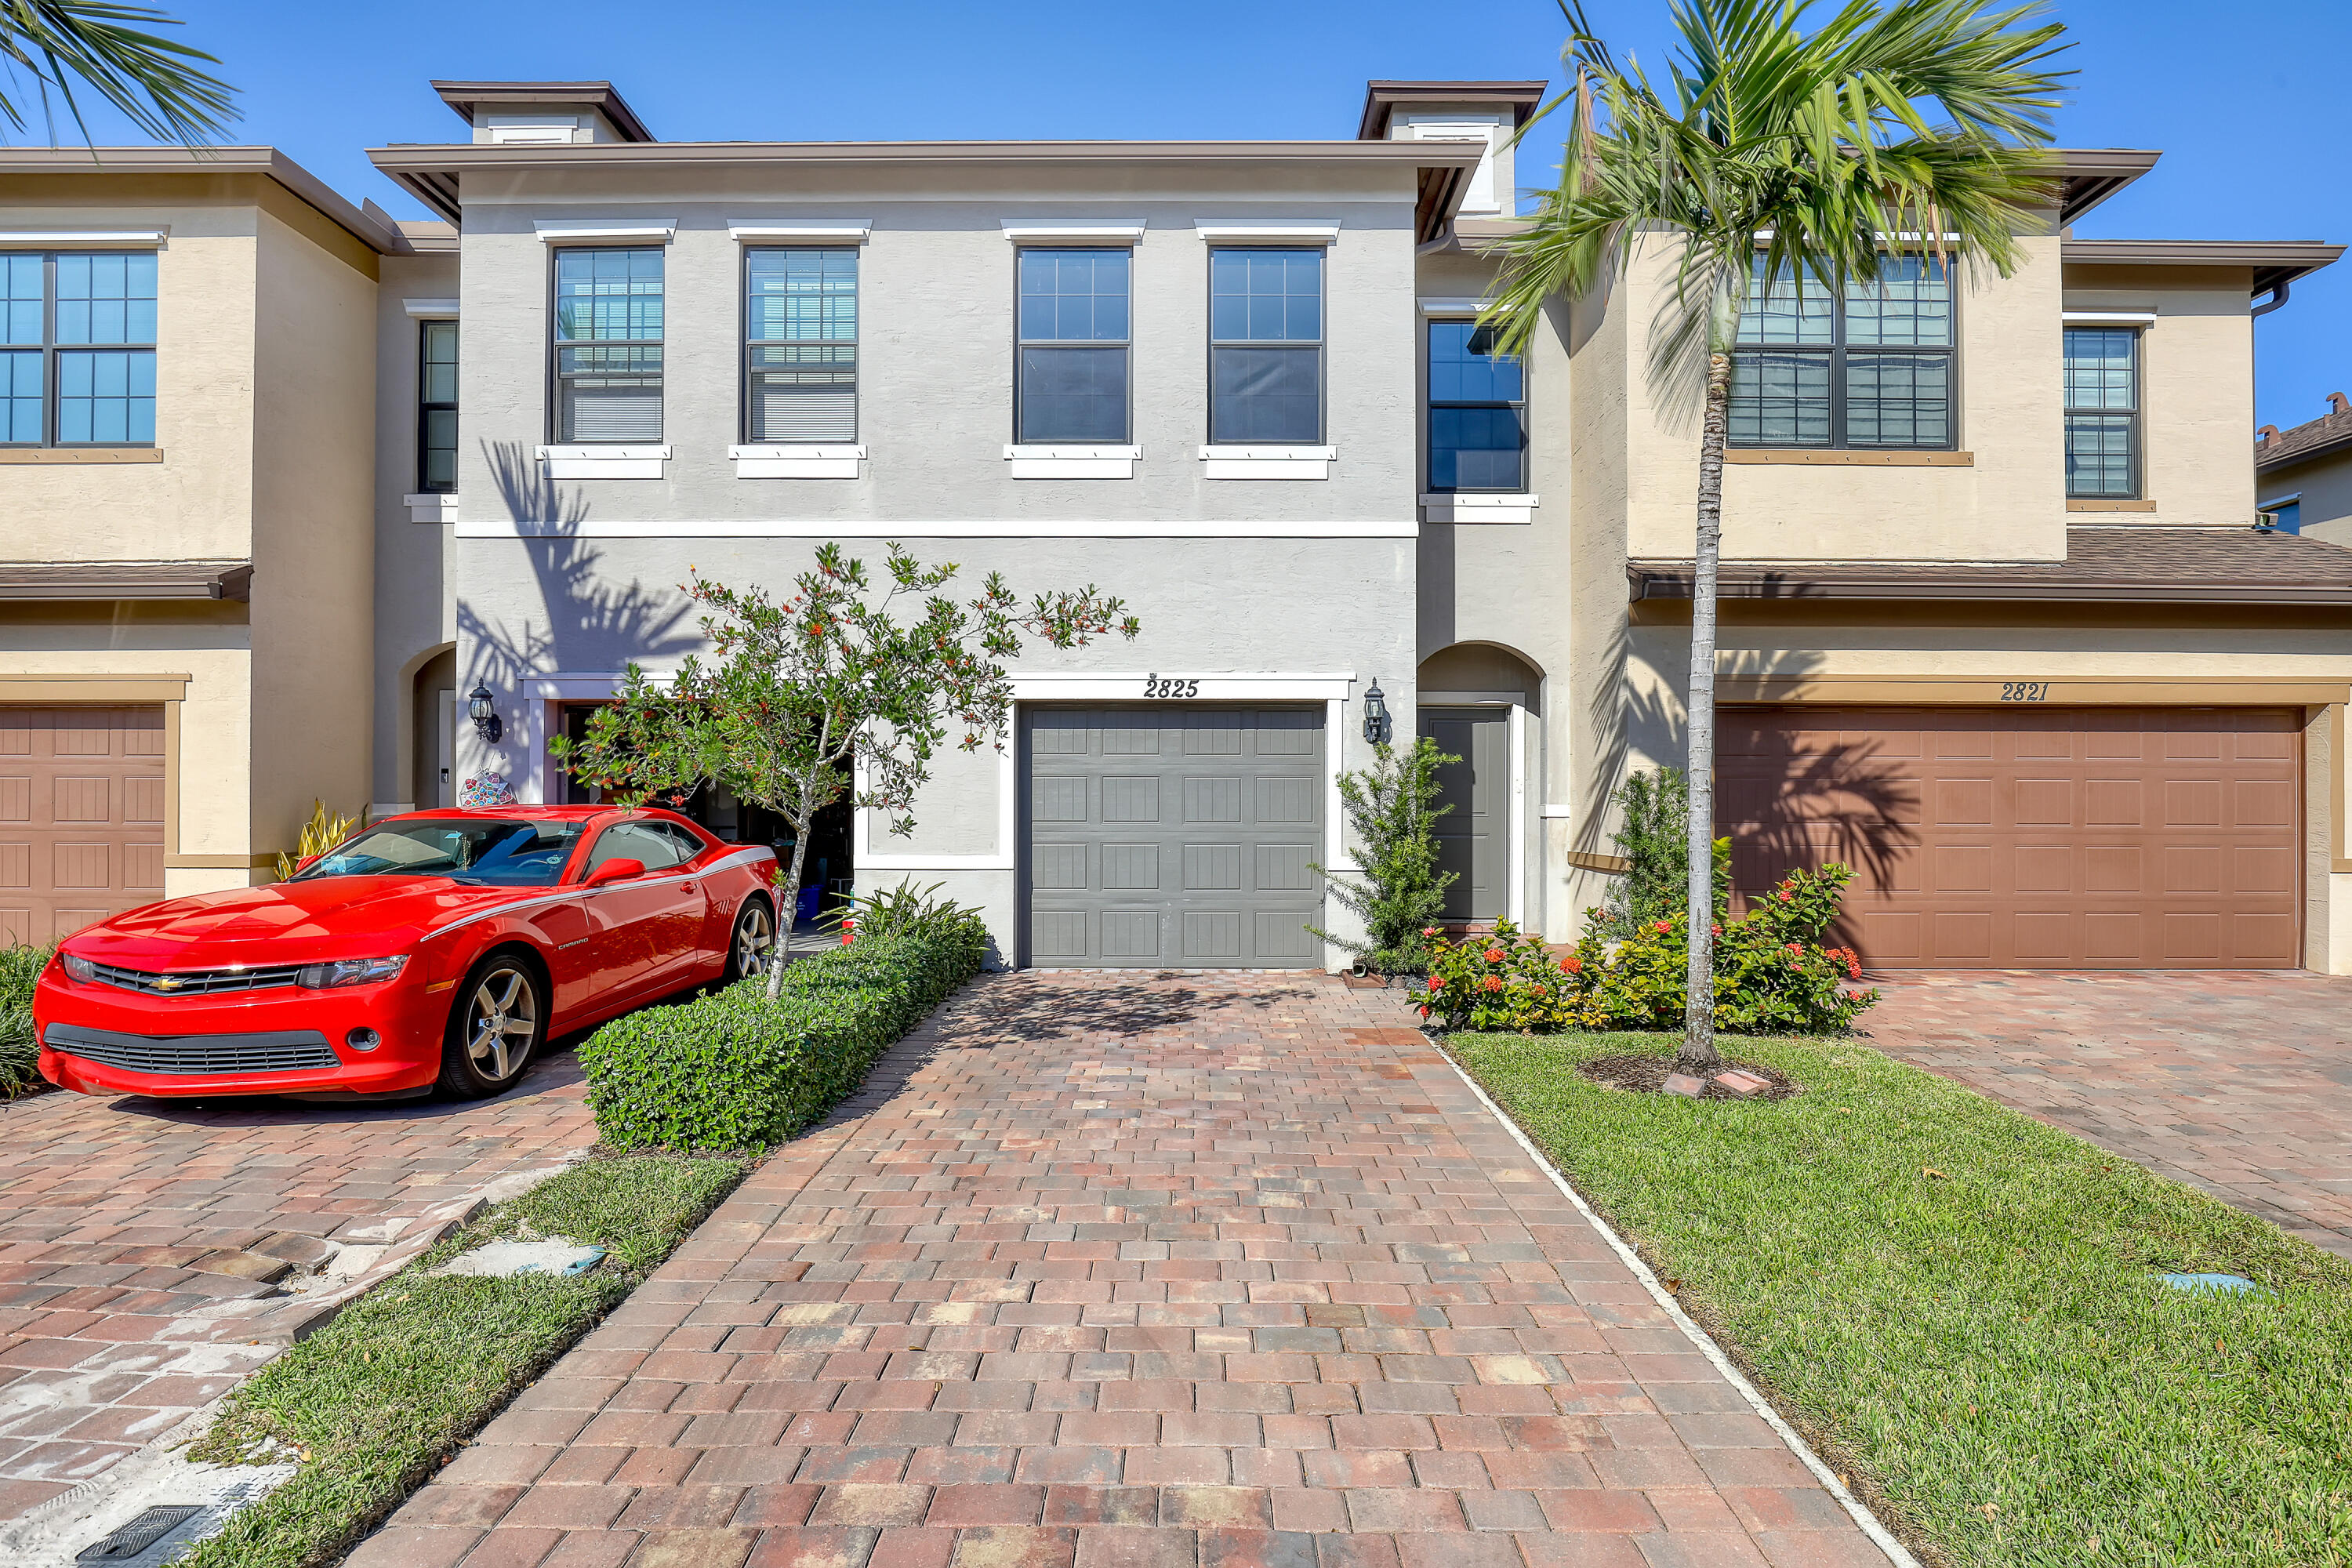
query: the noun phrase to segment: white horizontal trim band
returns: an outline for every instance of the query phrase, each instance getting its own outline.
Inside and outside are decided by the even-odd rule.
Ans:
[[[1490,492],[1423,493],[1419,499],[1423,506],[1444,505],[1458,508],[1527,508],[1540,504],[1538,496],[1532,493]]]
[[[1146,232],[1145,221],[1140,218],[1115,223],[1061,222],[1001,219],[1001,227],[1005,240],[1015,244],[1058,240],[1099,243],[1139,240]]]
[[[1423,297],[1417,300],[1417,307],[1423,314],[1433,316],[1477,316],[1484,309],[1486,302],[1476,297]]]
[[[1337,241],[1340,227],[1339,223],[1260,224],[1198,221],[1195,226],[1199,238],[1204,242],[1235,242],[1258,243],[1285,241],[1326,244]]]
[[[1142,454],[1141,446],[1081,446],[1007,444],[1003,449],[1005,459],[1043,458],[1091,458],[1139,459]]]
[[[1198,450],[1201,459],[1255,461],[1317,460],[1328,461],[1336,459],[1336,446],[1315,446],[1289,447],[1204,445]]]
[[[1203,674],[1192,671],[1160,670],[1159,677],[1198,683],[1198,692],[1184,701],[1297,700],[1348,701],[1358,679],[1354,672]],[[1028,675],[1013,673],[1011,678],[1014,700],[1024,702],[1059,700],[1102,701],[1130,695],[1140,700],[1148,674],[1140,670]]]
[[[795,239],[864,244],[870,238],[871,221],[831,224],[798,223],[786,221],[729,220],[730,237],[738,240]]]
[[[729,447],[730,458],[801,458],[817,459],[866,458],[868,449],[863,445],[834,445],[776,443],[757,445],[735,445]]]
[[[2068,325],[2153,325],[2158,319],[2154,311],[2118,311],[2065,310],[2062,312],[2062,323]]]
[[[460,300],[454,298],[414,298],[404,300],[403,304],[406,314],[413,318],[448,318],[460,316]]]
[[[464,520],[455,526],[460,539],[561,538],[774,538],[892,540],[905,538],[993,540],[998,539],[1380,539],[1410,540],[1419,537],[1418,521],[1308,521],[1223,520],[1128,521],[1021,519],[994,521],[940,521],[855,520],[634,520],[591,517],[577,521]]]
[[[168,228],[124,230],[0,230],[0,247],[45,246],[106,245],[160,246],[168,237]]]
[[[1567,818],[1575,815],[1573,806],[1564,804],[1545,804],[1540,808],[1540,816],[1549,819]]]
[[[652,459],[668,460],[672,449],[667,446],[616,445],[589,445],[541,446],[537,448],[537,456],[542,459],[574,461],[625,461]]]
[[[1012,857],[995,853],[962,855],[879,855],[868,852],[854,857],[854,870],[861,874],[869,871],[1012,871],[1017,868]]]
[[[551,244],[612,239],[656,239],[667,244],[674,238],[677,220],[670,219],[638,225],[588,225],[534,221],[534,229],[541,241]]]

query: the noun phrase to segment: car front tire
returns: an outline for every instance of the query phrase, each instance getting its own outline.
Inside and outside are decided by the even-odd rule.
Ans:
[[[476,1099],[499,1094],[512,1087],[521,1077],[547,1036],[549,1006],[548,989],[532,964],[513,952],[499,952],[478,962],[461,985],[453,1003],[445,1044],[439,1085],[456,1097]]]

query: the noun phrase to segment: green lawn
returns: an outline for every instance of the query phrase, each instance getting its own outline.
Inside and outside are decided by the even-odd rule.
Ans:
[[[299,1473],[182,1561],[183,1568],[306,1568],[336,1561],[660,1262],[743,1176],[748,1161],[646,1155],[592,1161],[565,1171],[488,1215],[348,1308],[329,1325],[272,1363],[234,1394],[221,1420],[190,1452],[196,1459],[270,1461],[291,1450],[302,1459]],[[600,1268],[575,1279],[427,1277],[426,1270],[457,1253],[524,1228],[605,1245],[611,1252]]]
[[[2215,1200],[1853,1041],[1738,1039],[1728,1054],[1774,1066],[1807,1088],[1783,1103],[1698,1102],[1607,1089],[1578,1076],[1579,1059],[1630,1050],[1671,1051],[1664,1036],[1462,1036],[1449,1042],[1462,1061],[1662,1274],[1680,1279],[1680,1296],[1904,1536],[1967,1564],[2336,1564],[2352,1563],[2352,1266]],[[2162,1271],[2240,1273],[2267,1287],[2258,1298],[2182,1295],[2152,1279]]]

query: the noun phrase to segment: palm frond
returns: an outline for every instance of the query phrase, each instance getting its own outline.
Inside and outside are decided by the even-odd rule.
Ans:
[[[197,64],[218,64],[214,56],[144,29],[182,25],[159,9],[106,0],[0,0],[0,119],[17,132],[28,128],[28,113],[37,102],[52,142],[56,135],[51,99],[63,107],[85,143],[91,139],[75,84],[92,89],[150,137],[193,145],[210,142],[238,118],[234,88],[199,68]]]

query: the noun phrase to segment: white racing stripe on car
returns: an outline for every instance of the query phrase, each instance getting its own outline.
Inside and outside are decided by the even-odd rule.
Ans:
[[[688,881],[732,866],[754,862],[764,854],[772,858],[772,850],[751,848],[736,851],[698,869],[655,877],[630,879],[625,883],[593,889],[573,886],[559,893],[474,912],[425,934],[429,937],[455,931],[479,921],[532,910],[573,899],[593,895],[621,886],[638,888],[667,883]]]

